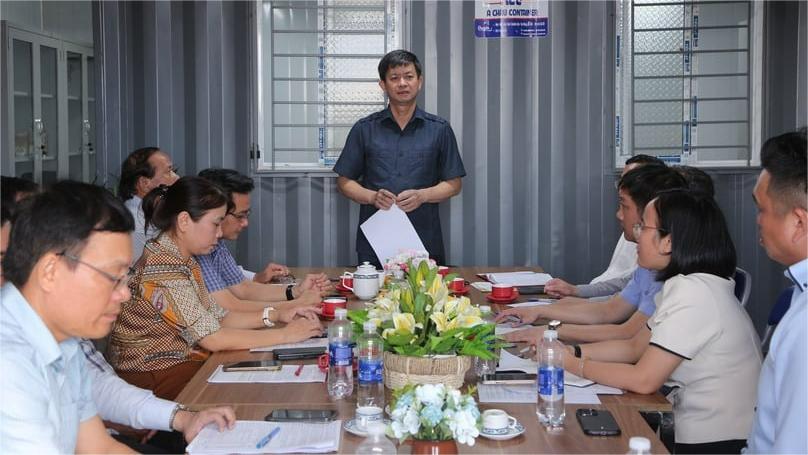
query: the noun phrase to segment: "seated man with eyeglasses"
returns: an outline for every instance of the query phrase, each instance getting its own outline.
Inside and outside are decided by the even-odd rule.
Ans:
[[[305,305],[318,304],[321,300],[322,295],[331,289],[331,284],[326,274],[309,274],[299,284],[267,285],[259,281],[247,279],[223,241],[228,240],[236,240],[240,234],[249,224],[249,216],[251,212],[250,194],[255,187],[251,178],[231,169],[210,168],[202,171],[197,175],[220,187],[230,199],[231,207],[221,224],[222,236],[217,246],[209,254],[196,257],[202,271],[205,284],[208,291],[220,306],[229,310],[248,310],[263,309],[267,302],[283,302],[288,301],[290,305]],[[266,269],[271,269],[274,264],[270,264]],[[277,303],[273,307],[280,307]]]
[[[540,319],[559,320],[566,323],[558,331],[559,338],[566,341],[581,343],[630,338],[640,330],[656,308],[654,298],[662,287],[662,283],[657,281],[653,271],[638,266],[625,288],[619,293],[602,302],[593,303],[587,299],[568,297],[554,304],[508,309],[498,313],[497,322],[512,317],[519,318],[518,324],[531,324]],[[620,180],[618,186],[619,206],[616,215],[622,226],[623,234],[628,241],[633,243],[643,229],[658,229],[652,226],[643,226],[641,222],[642,212],[646,204],[662,191],[685,188],[687,183],[678,172],[666,166],[647,165],[630,170]],[[523,341],[534,344],[543,336],[543,329],[536,327],[511,332],[504,335],[505,339],[512,342]]]

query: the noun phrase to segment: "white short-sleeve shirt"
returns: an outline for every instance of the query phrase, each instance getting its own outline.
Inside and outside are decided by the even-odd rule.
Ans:
[[[695,444],[729,440],[746,439],[752,424],[756,401],[756,390],[761,361],[758,336],[749,317],[734,295],[734,281],[706,273],[695,273],[687,275],[678,275],[667,280],[657,298],[657,309],[647,323],[652,333],[649,343],[684,359],[670,376],[668,384],[680,387],[675,392],[673,405],[676,443]]]

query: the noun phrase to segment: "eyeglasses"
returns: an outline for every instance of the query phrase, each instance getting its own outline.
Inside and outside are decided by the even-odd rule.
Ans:
[[[240,221],[243,221],[248,219],[251,214],[251,210],[246,210],[246,211],[238,213],[238,214],[230,212],[226,214],[235,218]]]
[[[663,234],[667,234],[668,232],[667,230],[662,228],[651,226],[647,226],[642,223],[638,223],[633,225],[633,232],[635,239],[639,238],[643,230],[648,229],[652,229],[657,231]]]
[[[56,254],[79,264],[86,266],[95,271],[113,283],[113,290],[119,290],[122,286],[127,284],[130,277],[134,275],[135,269],[131,266],[125,275],[117,277],[93,265],[81,260],[77,257],[65,251]]]

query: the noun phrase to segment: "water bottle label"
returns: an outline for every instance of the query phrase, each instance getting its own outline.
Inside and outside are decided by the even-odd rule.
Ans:
[[[332,343],[329,346],[329,360],[331,366],[349,366],[352,364],[353,352],[351,345],[343,345]]]
[[[555,394],[561,396],[564,392],[564,370],[561,368],[549,368],[545,367],[543,368],[539,368],[538,375],[539,373],[538,382],[538,392],[540,395],[551,396],[553,395],[553,388],[555,388]]]
[[[383,382],[383,360],[379,359],[359,359],[359,382]]]

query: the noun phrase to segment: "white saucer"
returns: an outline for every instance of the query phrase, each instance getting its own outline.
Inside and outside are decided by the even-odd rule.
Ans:
[[[506,433],[502,434],[495,434],[487,433],[482,430],[480,432],[480,436],[493,440],[501,441],[502,440],[508,440],[516,437],[524,433],[525,429],[523,425],[517,422],[514,427],[510,427]]]
[[[366,437],[367,435],[366,431],[362,430],[359,427],[356,418],[345,421],[343,424],[343,429],[348,432],[357,436]],[[387,419],[383,419],[383,423],[386,425],[389,425],[391,421]]]

